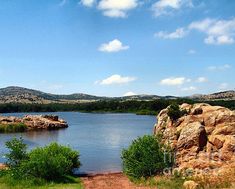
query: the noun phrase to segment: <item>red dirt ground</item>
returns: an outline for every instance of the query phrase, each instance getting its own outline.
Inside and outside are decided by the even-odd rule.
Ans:
[[[110,174],[105,174],[101,175],[89,176],[81,178],[83,182],[85,189],[151,189],[155,189],[155,187],[137,186],[130,182],[126,176],[121,173],[114,173]]]

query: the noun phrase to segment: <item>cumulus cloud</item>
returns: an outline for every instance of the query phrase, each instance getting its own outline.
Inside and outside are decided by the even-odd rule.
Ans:
[[[130,91],[130,92],[125,93],[123,96],[133,96],[138,94],[135,93]]]
[[[208,81],[207,78],[203,77],[198,77],[196,80],[196,82],[200,83],[204,83]]]
[[[191,30],[196,30],[204,33],[208,36],[204,39],[205,44],[218,45],[230,44],[234,43],[235,23],[235,18],[226,20],[220,20],[207,18],[205,19],[200,21],[192,22],[189,26],[188,28]]]
[[[135,77],[123,76],[116,74],[114,75],[113,75],[101,81],[97,81],[95,82],[96,84],[105,85],[120,84],[126,84],[136,80],[136,78]]]
[[[180,89],[183,91],[189,91],[187,92],[192,91],[198,90],[197,89],[197,88],[193,86],[189,86],[191,87],[187,87]]]
[[[93,0],[81,0],[81,4],[87,7],[92,7],[95,3],[97,1]]]
[[[156,35],[153,36],[165,39],[176,39],[183,38],[187,33],[187,31],[183,28],[177,28],[179,29],[175,29],[177,30],[171,33],[165,31],[161,31],[154,34]]]
[[[187,82],[190,82],[191,80],[184,77],[172,77],[170,78],[166,78],[160,81],[160,84],[163,85],[174,86],[181,85]]]
[[[164,15],[167,15],[176,10],[178,10],[183,7],[193,7],[193,5],[192,0],[159,0],[152,5],[152,9],[154,12],[154,14],[156,17]]]
[[[116,52],[129,49],[129,46],[126,46],[122,44],[122,42],[117,39],[115,39],[107,43],[101,44],[101,45],[98,50],[104,52],[109,52],[107,53]]]
[[[138,5],[138,0],[101,0],[98,4],[97,8],[102,11],[103,11],[103,15],[110,17],[119,17],[123,18],[127,16],[127,12],[132,9],[136,8]]]
[[[230,19],[226,20],[222,20],[206,18],[202,20],[193,22],[187,26],[185,27],[178,28],[176,31],[171,33],[164,31],[157,32],[155,35],[162,38],[167,39],[172,39],[181,38],[185,37],[186,34],[193,30],[201,32],[207,35],[204,39],[204,43],[210,45],[224,45],[233,44],[235,40],[234,41],[235,31],[235,18]]]
[[[218,66],[209,66],[207,69],[210,71],[223,71],[228,69],[232,67],[228,64],[224,64],[226,65]]]

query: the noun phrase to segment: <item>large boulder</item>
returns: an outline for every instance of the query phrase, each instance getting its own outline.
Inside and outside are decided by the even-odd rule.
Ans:
[[[187,110],[187,114],[174,121],[168,116],[168,108],[161,111],[158,116],[158,122],[155,126],[154,131],[156,135],[162,136],[162,141],[166,144],[170,145],[174,150],[176,155],[176,166],[181,170],[185,170],[190,168],[200,170],[209,169],[211,170],[222,169],[227,166],[235,166],[235,112],[223,107],[217,106],[213,106],[203,103],[199,103],[194,105],[186,104],[182,104],[180,107],[181,110]]]

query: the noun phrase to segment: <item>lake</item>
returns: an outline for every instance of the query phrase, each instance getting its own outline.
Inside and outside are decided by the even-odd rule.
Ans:
[[[128,147],[132,140],[138,137],[147,134],[151,134],[156,120],[155,116],[144,116],[132,114],[112,114],[110,113],[104,114],[86,113],[72,112],[55,112],[51,113],[20,113],[2,114],[0,115],[13,116],[22,116],[26,114],[54,114],[67,121],[69,125],[69,128],[52,131],[32,131],[23,133],[5,134],[0,134],[0,163],[5,161],[4,155],[7,151],[4,143],[14,137],[18,137],[22,136],[29,149],[39,146],[43,146],[47,144],[55,141],[61,144],[70,146],[74,149],[80,151],[80,158],[82,165],[77,172],[82,173],[91,173],[114,172],[118,172],[122,170],[122,165],[120,155],[122,149]]]

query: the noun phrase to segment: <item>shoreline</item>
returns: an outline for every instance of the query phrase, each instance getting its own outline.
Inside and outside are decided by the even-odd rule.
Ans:
[[[119,171],[115,172],[101,172],[87,173],[81,173],[75,174],[75,176],[83,178],[81,177],[90,177],[103,176],[112,175],[116,175],[123,174],[123,172],[122,171]]]
[[[103,176],[112,175],[116,175],[123,174],[123,172],[121,171],[105,171],[101,172],[94,172],[90,173],[92,172],[84,173],[86,172],[74,174],[74,176],[79,177],[90,177]],[[0,163],[0,170],[6,169],[7,167],[8,166],[4,163]]]

